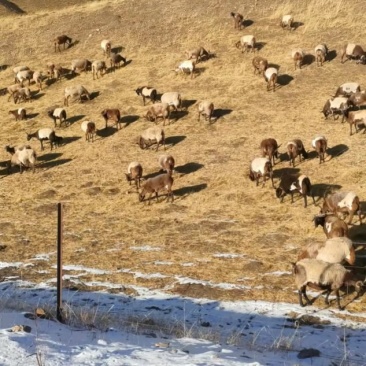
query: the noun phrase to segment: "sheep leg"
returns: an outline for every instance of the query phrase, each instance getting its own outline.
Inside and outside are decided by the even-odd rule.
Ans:
[[[349,214],[348,226],[349,225],[351,225],[354,214],[354,211],[350,211]]]

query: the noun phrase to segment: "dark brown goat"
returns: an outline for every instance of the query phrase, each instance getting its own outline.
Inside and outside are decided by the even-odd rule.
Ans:
[[[231,12],[230,14],[232,18],[233,16],[234,22],[234,29],[238,29],[241,30],[243,25],[243,22],[244,18],[242,14],[235,12]]]
[[[117,66],[119,69],[121,65],[121,62],[123,62],[123,66],[125,66],[127,62],[126,59],[119,54],[113,53],[111,53],[110,60],[111,70],[112,68],[114,72]]]
[[[121,128],[121,118],[119,109],[106,109],[102,111],[101,114],[105,121],[105,128],[107,128],[107,124],[108,120],[111,120],[115,122],[117,129],[117,130]]]
[[[348,225],[344,221],[334,214],[318,214],[313,219],[315,227],[319,226],[319,225],[323,227],[323,230],[327,238],[340,237],[348,237]]]
[[[61,51],[60,45],[63,45],[63,49],[65,50],[66,43],[68,45],[68,49],[72,43],[72,39],[69,37],[65,35],[60,35],[54,39],[55,52],[57,52],[57,48],[60,53]]]
[[[264,58],[259,56],[253,57],[252,64],[254,68],[254,74],[259,74],[264,75],[264,73],[268,67],[268,63],[267,59]]]
[[[304,201],[304,207],[307,208],[307,196],[313,197],[312,198],[315,206],[315,200],[312,191],[312,186],[309,178],[305,175],[296,175],[286,174],[281,177],[281,180],[279,186],[276,190],[276,196],[281,199],[281,204],[284,198],[287,194],[291,194],[291,203],[293,203],[293,195],[296,191],[303,197]]]
[[[289,159],[290,161],[289,165],[294,167],[295,165],[295,159],[298,155],[300,163],[302,161],[301,156],[305,159],[308,157],[308,154],[304,147],[303,142],[299,139],[295,139],[287,143],[287,147]]]
[[[278,154],[278,150],[279,146],[276,140],[272,138],[268,138],[261,141],[260,148],[262,151],[262,155],[263,157],[268,156],[270,161],[273,167],[275,164],[275,158],[279,158]]]

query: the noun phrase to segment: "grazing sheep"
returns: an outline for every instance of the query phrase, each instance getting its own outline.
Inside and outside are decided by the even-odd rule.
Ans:
[[[253,57],[252,64],[254,68],[254,74],[259,74],[264,75],[264,73],[268,67],[268,63],[267,59],[264,58],[259,56]]]
[[[174,171],[175,161],[173,157],[174,156],[163,154],[165,155],[160,155],[158,159],[159,165],[163,171],[165,171],[170,175],[172,175],[173,171]]]
[[[108,56],[109,58],[111,51],[111,45],[112,47],[111,41],[107,40],[102,40],[101,43],[101,47],[103,51],[103,54]]]
[[[136,187],[138,189],[139,189],[141,184],[140,182],[142,177],[143,171],[142,165],[138,162],[131,162],[128,166],[127,173],[125,173],[127,181],[128,181],[131,186],[131,181],[135,181]]]
[[[356,107],[359,109],[361,107],[366,105],[366,91],[364,90],[359,92],[358,92],[351,94],[352,95],[348,98],[348,102],[349,106]]]
[[[94,122],[90,121],[83,121],[81,125],[81,129],[85,134],[85,140],[89,142],[93,142],[95,134],[96,134],[96,126]]]
[[[263,157],[268,156],[270,161],[273,167],[275,164],[275,158],[279,159],[278,152],[278,148],[279,148],[278,144],[276,140],[272,138],[268,138],[261,141],[260,148],[262,151],[262,155]]]
[[[126,59],[119,54],[113,53],[111,53],[110,58],[110,62],[111,68],[112,68],[114,72],[116,67],[120,68],[121,64],[121,62],[123,62],[123,66],[125,66],[127,62]]]
[[[256,181],[256,186],[260,185],[259,184],[259,178],[263,176],[263,183],[262,187],[264,187],[266,179],[268,176],[270,178],[272,183],[272,187],[274,188],[272,166],[270,160],[267,158],[256,158],[254,159],[253,159],[250,165],[249,177],[251,181]]]
[[[333,214],[318,214],[313,219],[315,227],[319,226],[319,225],[323,227],[323,230],[327,238],[340,237],[348,237],[348,225],[344,221]]]
[[[198,121],[200,121],[200,117],[201,115],[205,116],[205,120],[209,119],[208,120],[210,124],[211,122],[211,118],[213,118],[214,106],[214,105],[211,101],[207,100],[203,100],[198,103]]]
[[[65,45],[67,44],[69,48],[72,43],[72,39],[69,37],[65,35],[60,35],[54,39],[55,52],[57,52],[57,48],[60,53],[61,51],[60,45],[62,44],[63,46],[64,51],[65,49]]]
[[[242,28],[244,18],[242,14],[236,12],[232,12],[229,14],[233,17],[234,21],[234,29],[238,29],[241,30]]]
[[[9,153],[10,155],[14,155],[17,150],[21,150],[25,148],[28,149],[32,149],[30,145],[23,145],[11,147],[12,146],[8,145],[6,146],[5,147],[5,151]]]
[[[91,61],[90,61],[86,59],[76,59],[71,61],[71,73],[74,74],[77,72],[77,73],[81,73],[83,71],[87,72],[91,70],[91,65],[92,65]]]
[[[284,198],[287,194],[291,194],[291,203],[293,203],[293,195],[296,191],[303,197],[304,201],[304,207],[307,208],[307,196],[313,197],[312,198],[315,206],[315,201],[314,196],[312,192],[312,186],[310,180],[307,176],[303,174],[299,175],[283,174],[279,186],[276,190],[276,197],[281,199],[282,204]]]
[[[98,77],[99,79],[98,72],[101,77],[106,73],[107,67],[105,61],[95,60],[97,61],[93,61],[91,68],[92,67],[93,80],[95,80],[95,76],[96,76],[98,80]]]
[[[19,71],[16,75],[16,79],[18,83],[19,82],[22,88],[24,85],[24,81],[27,80],[28,80],[28,86],[30,86],[30,82],[33,77],[33,71],[29,70],[21,70],[23,71]]]
[[[305,52],[301,49],[295,49],[291,51],[291,56],[294,62],[295,70],[298,68],[301,69],[302,63],[305,56]]]
[[[350,97],[353,93],[360,92],[361,90],[361,88],[359,84],[354,82],[346,82],[338,87],[336,93],[335,92],[335,97],[343,96],[344,97]]]
[[[323,66],[323,64],[325,61],[328,54],[328,49],[326,45],[324,44],[320,44],[315,47],[315,51],[317,66]]]
[[[20,66],[17,66],[13,68],[14,78],[14,83],[18,83],[19,82],[17,78],[17,74],[21,71],[27,71],[31,69],[27,66],[23,65]]]
[[[8,103],[12,97],[13,97],[14,93],[20,89],[21,89],[21,86],[18,84],[14,84],[10,86],[6,88],[6,90],[9,95],[8,99]]]
[[[252,53],[256,51],[256,40],[254,36],[252,35],[245,35],[240,38],[240,39],[235,45],[238,50],[241,46],[242,53],[245,52],[249,52],[250,48]]]
[[[41,90],[42,90],[42,86],[43,76],[42,72],[38,71],[37,71],[33,73],[33,75],[32,79],[39,88]]]
[[[336,116],[342,115],[342,124],[343,122],[346,114],[350,106],[349,99],[346,97],[341,96],[343,97],[337,97],[329,99],[328,99],[323,108],[322,112],[324,115],[325,119],[327,119],[329,115],[332,115],[334,120],[335,120]]]
[[[15,118],[16,121],[21,120],[26,120],[27,116],[26,114],[26,110],[24,108],[20,108],[18,109],[9,111],[9,114],[12,114]]]
[[[325,303],[329,306],[329,296],[332,291],[335,291],[336,295],[337,303],[339,310],[343,309],[340,304],[340,299],[339,290],[343,285],[354,286],[357,292],[357,298],[363,284],[361,281],[356,281],[356,277],[351,271],[347,270],[339,263],[328,263],[320,260],[307,258],[294,263],[293,264],[293,273],[295,276],[295,283],[298,290],[299,302],[300,306],[311,305],[311,302],[307,296],[306,292],[306,288],[308,285],[314,288],[327,291],[325,299]],[[303,297],[305,298],[306,304],[303,303]]]
[[[50,78],[54,78],[54,74],[55,64],[52,62],[47,62],[46,65],[46,71],[49,79]]]
[[[165,133],[163,129],[156,126],[154,126],[147,129],[140,135],[138,139],[138,143],[141,149],[144,149],[150,146],[155,143],[157,144],[156,151],[158,151],[159,145],[163,145],[165,151]]]
[[[158,201],[158,192],[162,190],[167,190],[167,203],[170,197],[172,202],[174,201],[173,193],[171,189],[174,181],[170,174],[161,174],[155,177],[147,179],[145,183],[142,188],[142,192],[139,195],[139,201],[142,202],[147,194],[149,194],[149,204],[150,206],[151,196],[155,193],[156,200]]]
[[[26,101],[30,102],[31,97],[31,93],[29,88],[27,87],[23,87],[25,88],[20,88],[17,90],[12,94],[14,102],[14,104],[17,104],[17,102]]]
[[[28,146],[23,146],[16,149],[15,150],[13,155],[8,163],[8,175],[9,173],[10,175],[12,166],[18,165],[20,170],[20,174],[22,174],[23,170],[24,167],[31,168],[35,173],[35,166],[37,158],[37,156],[34,150],[27,145]]]
[[[66,110],[63,108],[56,108],[47,111],[48,116],[53,119],[55,128],[57,125],[56,121],[57,119],[60,121],[59,125],[61,128],[61,124],[64,123],[66,124],[67,114],[66,115]]]
[[[348,60],[358,60],[355,62],[359,63],[364,64],[366,63],[366,54],[360,45],[349,43],[342,47],[340,51],[341,59],[341,63],[344,63],[344,57]]]
[[[62,137],[56,136],[55,131],[51,128],[42,128],[33,133],[27,134],[27,141],[32,140],[30,139],[35,138],[39,140],[41,144],[41,148],[42,152],[44,150],[43,141],[49,141],[51,150],[52,152],[53,146],[54,145],[60,146],[59,145],[62,140]]]
[[[191,60],[191,59],[195,60],[196,63],[200,62],[204,60],[208,60],[209,58],[214,57],[214,54],[210,53],[210,51],[206,51],[203,47],[198,47],[198,48],[188,51],[189,50],[184,51],[186,52],[187,60]]]
[[[299,139],[295,139],[287,143],[287,150],[290,162],[289,165],[295,167],[295,159],[298,155],[299,157],[299,162],[302,162],[301,155],[305,160],[308,156],[308,154],[304,147],[303,142]]]
[[[178,111],[179,108],[182,108],[182,103],[181,96],[179,92],[165,92],[161,97],[161,101],[162,103],[166,103],[170,106],[172,106],[175,111]]]
[[[78,98],[80,103],[82,102],[82,96],[86,96],[89,101],[91,97],[91,96],[89,92],[81,85],[78,85],[74,86],[70,86],[65,88],[64,93],[64,106],[68,106],[69,104],[69,98],[71,97],[75,99]]]
[[[68,71],[60,65],[56,65],[53,63],[49,62],[46,66],[47,70],[48,79],[53,78],[54,78],[57,80],[61,81],[61,77],[64,75],[66,75]]]
[[[154,104],[157,99],[157,92],[155,88],[147,86],[141,86],[143,87],[138,87],[135,91],[138,96],[142,96],[143,102],[144,107],[145,105],[145,99],[150,99],[153,104]]]
[[[334,237],[326,240],[325,243],[312,243],[306,246],[306,248],[298,255],[298,261],[307,258],[313,258],[324,261],[330,263],[341,263],[345,261],[352,266],[354,264],[356,259],[355,250],[353,244],[351,240],[345,237]]]
[[[350,137],[352,134],[352,127],[354,124],[356,132],[358,132],[358,124],[363,124],[364,128],[365,128],[363,133],[365,133],[366,129],[365,127],[366,125],[366,110],[360,110],[356,111],[346,111],[345,115],[350,126]]]
[[[156,103],[151,106],[146,113],[145,118],[148,120],[157,124],[157,120],[159,117],[163,118],[163,126],[165,126],[166,117],[168,120],[168,124],[170,124],[170,108],[168,103]]]
[[[284,29],[288,28],[289,30],[293,30],[293,27],[294,19],[292,15],[284,15],[281,20],[280,22],[280,26]]]
[[[320,213],[332,213],[336,215],[340,212],[344,214],[349,215],[348,225],[352,224],[352,220],[355,213],[357,213],[359,218],[360,224],[362,224],[361,213],[361,206],[359,197],[353,192],[345,192],[340,191],[329,194],[325,197],[322,208]]]
[[[191,76],[191,80],[193,77],[193,75],[195,71],[195,65],[196,61],[194,60],[186,60],[182,62],[178,65],[178,66],[174,71],[177,73],[186,74],[190,74]]]
[[[316,151],[318,153],[319,159],[319,164],[324,163],[325,161],[325,157],[327,146],[327,139],[322,135],[317,135],[312,141],[312,146]]]
[[[277,69],[273,67],[270,67],[265,70],[264,75],[265,80],[267,83],[267,91],[269,91],[272,85],[273,92],[275,92],[278,75],[278,71]]]
[[[114,121],[117,129],[118,131],[121,127],[122,129],[121,122],[121,115],[119,109],[104,109],[101,113],[101,114],[105,121],[105,129],[107,128],[107,124],[108,120],[110,120]]]

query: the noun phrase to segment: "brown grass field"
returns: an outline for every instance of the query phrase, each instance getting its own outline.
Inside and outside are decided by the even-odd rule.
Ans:
[[[326,240],[322,228],[314,228],[312,217],[318,213],[326,187],[357,191],[362,201],[366,199],[366,178],[364,149],[366,136],[360,133],[349,136],[349,124],[324,119],[320,111],[324,103],[340,84],[351,80],[366,85],[365,66],[350,62],[341,64],[336,52],[346,41],[365,45],[365,29],[358,15],[364,11],[364,1],[347,2],[343,0],[243,1],[238,9],[236,2],[172,0],[168,2],[127,0],[67,1],[62,9],[57,8],[58,1],[14,1],[26,13],[22,16],[10,13],[1,7],[1,64],[9,66],[0,73],[0,89],[13,83],[12,67],[24,64],[35,70],[44,70],[46,62],[52,61],[67,67],[74,58],[103,59],[100,43],[103,38],[111,39],[115,47],[123,47],[122,53],[130,62],[127,66],[94,81],[91,73],[48,85],[41,91],[33,84],[34,101],[21,104],[33,118],[16,122],[7,112],[18,107],[5,96],[0,96],[0,145],[26,143],[26,132],[54,125],[45,112],[52,106],[62,106],[64,87],[81,83],[95,96],[90,102],[70,104],[66,111],[72,123],[55,131],[65,139],[65,144],[51,152],[48,143],[43,153],[37,140],[30,141],[40,157],[36,174],[31,172],[7,174],[5,169],[0,170],[0,194],[3,208],[0,220],[0,244],[7,247],[0,252],[0,261],[33,264],[20,269],[0,269],[0,277],[16,275],[25,280],[43,282],[56,277],[56,203],[64,202],[64,263],[106,270],[105,274],[86,274],[79,277],[82,282],[96,281],[91,290],[105,290],[97,281],[121,284],[121,292],[133,294],[132,284],[188,296],[230,300],[259,300],[297,303],[290,262],[295,261],[300,248],[309,242]],[[150,205],[138,202],[138,196],[126,182],[124,174],[130,161],[141,161],[146,175],[158,172],[157,156],[164,151],[142,150],[135,143],[136,136],[151,124],[142,117],[146,109],[134,90],[140,85],[152,85],[160,92],[180,91],[187,107],[166,129],[167,152],[175,157],[174,203],[154,202]],[[274,168],[276,186],[288,163],[285,153],[286,142],[299,137],[311,152],[311,140],[317,134],[325,134],[330,147],[326,163],[320,166],[314,153],[294,169],[309,176],[314,186],[317,204],[304,209],[302,198],[291,204],[289,195],[281,205],[269,183],[258,188],[247,176],[250,159],[260,156],[259,143],[265,137],[275,137],[280,144],[281,160]],[[275,93],[267,92],[264,78],[253,74],[251,62],[254,54],[243,54],[233,46],[244,34],[254,34],[263,47],[257,53],[279,67],[280,87]],[[218,56],[198,65],[198,72],[193,80],[171,71],[185,58],[184,51],[201,45]],[[324,41],[331,51],[332,60],[319,68],[314,61],[295,71],[290,55],[292,48],[299,47],[312,54],[315,46]],[[196,100],[212,99],[220,117],[212,123],[197,120]],[[110,126],[106,131],[100,111],[107,108],[120,108],[127,125],[119,131]],[[87,118],[95,121],[100,131],[95,143],[85,142],[79,125]],[[52,39],[59,34],[67,34],[78,42],[60,54],[54,52]],[[279,18],[290,11],[301,24],[293,33],[279,28]],[[230,11],[240,11],[250,21],[242,31],[234,29]],[[352,240],[366,242],[365,230],[356,219],[350,228]],[[356,316],[366,302],[364,295],[359,302],[352,303],[346,308]],[[39,254],[50,254],[50,262],[34,259]],[[207,284],[182,283],[182,278],[203,281]],[[3,163],[10,158],[3,148],[0,159]],[[364,266],[360,250],[357,266]],[[80,275],[79,271],[64,271],[70,275]],[[324,302],[317,300],[316,305],[322,307]],[[143,276],[158,273],[165,276]],[[230,284],[229,289],[217,285]],[[152,250],[138,250],[146,246]]]

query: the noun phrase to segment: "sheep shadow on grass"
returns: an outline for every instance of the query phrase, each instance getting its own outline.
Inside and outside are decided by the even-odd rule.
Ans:
[[[95,92],[91,92],[90,95],[90,100],[94,100],[96,98],[100,95],[100,92],[98,91],[93,91]]]
[[[296,21],[292,23],[292,28],[290,29],[295,30],[296,30],[300,27],[304,25],[304,23],[302,22]]]
[[[307,54],[305,55],[304,56],[302,62],[302,66],[308,66],[312,64],[315,60],[315,56],[311,54]]]
[[[120,53],[126,48],[122,46],[114,46],[116,47],[111,48],[111,52],[116,54],[119,53]]]
[[[84,118],[87,115],[80,114],[82,115],[77,115],[70,117],[66,120],[67,125],[69,126]]]
[[[329,184],[320,183],[316,184],[312,184],[312,192],[314,196],[319,198],[314,201],[318,202],[328,193],[333,192],[342,188],[342,186],[337,184]]]
[[[80,41],[78,40],[73,40],[75,41],[71,42],[67,48],[68,49],[72,48],[73,47],[74,47],[80,43]]]
[[[277,85],[276,89],[279,89],[283,87],[283,86],[287,86],[294,78],[290,75],[286,74],[280,74],[282,75],[278,75],[277,81]]]
[[[125,128],[126,127],[135,122],[140,118],[138,115],[127,115],[122,117],[121,117],[120,121],[125,124]]]
[[[43,161],[45,162],[57,159],[58,158],[64,154],[61,153],[47,153],[43,155],[38,157],[37,160],[39,161]]]
[[[349,236],[352,241],[360,243],[366,243],[366,232],[365,227],[366,226],[357,224],[358,225],[353,225],[349,227]],[[362,213],[366,211],[362,210],[362,206],[365,209],[366,207],[366,202],[361,202],[361,209]],[[361,250],[366,257],[366,246],[363,246],[363,249]],[[357,248],[357,244],[355,244],[356,249]],[[359,253],[359,251],[356,252]],[[364,220],[364,215],[363,218]],[[357,255],[356,258],[357,260]]]
[[[3,64],[5,65],[0,65],[0,71],[4,71],[8,69],[7,68],[11,65]]]
[[[29,113],[31,114],[27,114],[26,120],[32,119],[38,116],[40,114],[38,113]]]
[[[249,27],[254,24],[254,21],[250,19],[247,19],[243,20],[241,25],[245,28],[244,29],[248,27]]]
[[[79,136],[71,136],[69,137],[63,137],[62,144],[63,145],[65,145],[71,143],[80,139],[82,138]]]
[[[51,160],[38,165],[37,167],[40,168],[47,170],[51,168],[65,164],[73,160],[74,159],[68,158],[67,159]]]
[[[184,199],[193,193],[197,193],[207,188],[207,184],[205,183],[201,183],[203,184],[192,185],[194,186],[188,186],[177,189],[173,191],[173,193],[176,198],[177,195],[180,199]]]
[[[328,51],[328,53],[326,57],[326,60],[330,62],[330,61],[334,60],[337,56],[337,54],[336,50],[330,50],[332,51]]]
[[[233,110],[231,109],[225,109],[217,108],[219,109],[214,109],[212,116],[214,119],[215,120],[211,122],[211,124],[216,122],[218,119],[230,114]]]
[[[182,103],[182,108],[184,108],[186,110],[196,103],[198,101],[194,99],[190,100],[183,100]]]
[[[174,146],[179,143],[186,139],[186,136],[182,135],[177,135],[179,136],[171,136],[166,138],[165,140],[165,144],[168,145]]]
[[[256,47],[257,51],[259,51],[263,49],[267,43],[265,42],[256,42]]]
[[[45,95],[45,93],[38,91],[33,92],[35,91],[31,92],[31,99],[36,100],[37,100],[41,98]]]
[[[204,165],[199,163],[194,162],[190,162],[183,165],[175,167],[174,169],[177,173],[184,174],[184,175],[189,174],[195,172],[204,167]]]
[[[174,123],[180,119],[188,115],[188,111],[184,110],[179,110],[181,111],[173,111],[170,115],[170,125],[172,122],[173,119],[173,123]]]
[[[343,154],[349,150],[348,146],[344,144],[338,144],[326,150],[326,154],[330,156],[331,158],[332,159],[339,156]]]
[[[111,136],[115,134],[119,130],[115,127],[111,126],[107,126],[107,128],[100,129],[96,131],[96,135],[101,138],[106,138]]]
[[[287,167],[283,168],[273,170],[273,178],[276,179],[280,179],[285,175],[291,175],[295,176],[299,174],[300,170],[299,168]]]

